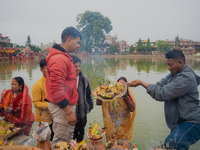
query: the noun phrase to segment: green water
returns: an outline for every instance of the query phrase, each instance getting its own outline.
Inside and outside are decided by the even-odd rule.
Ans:
[[[85,57],[81,57],[82,62],[81,67],[82,72],[87,75],[90,81],[91,87],[93,90],[99,85],[99,81],[108,80],[112,82],[116,81],[120,76],[125,76],[130,81],[136,79],[140,79],[146,82],[151,83],[155,83],[159,80],[166,76],[169,72],[165,63],[165,59],[141,58],[104,58],[101,56],[97,58]],[[133,136],[134,138],[133,142],[139,146],[141,150],[150,150],[154,146],[165,140],[165,137],[169,134],[170,130],[166,126],[164,115],[164,106],[162,102],[157,102],[154,100],[147,94],[145,89],[141,87],[133,88],[132,89],[136,100],[137,112],[136,116]],[[35,60],[21,61],[12,63],[11,61],[0,62],[0,92],[11,87],[11,79],[16,76],[20,76],[24,78],[25,82],[29,88],[29,92],[31,96],[31,87],[42,75],[38,64],[40,59],[33,59]],[[86,134],[89,127],[89,123],[98,122],[103,125],[103,122],[101,106],[95,106],[93,110],[88,115],[88,122],[86,128]],[[200,59],[187,59],[186,62],[190,67],[194,69],[197,74],[200,75]],[[190,147],[190,150],[199,150],[200,145],[200,141]],[[34,123],[33,127],[31,133],[37,124],[37,123]],[[88,139],[86,135],[85,135],[84,139]],[[33,113],[35,110],[33,107]],[[105,143],[105,136],[104,141]]]

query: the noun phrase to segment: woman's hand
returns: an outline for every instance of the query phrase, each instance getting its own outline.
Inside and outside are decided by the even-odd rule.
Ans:
[[[97,106],[102,105],[102,101],[101,100],[97,98],[96,103]]]
[[[124,99],[123,99],[130,112],[133,112],[135,110],[135,106],[131,101],[129,96],[125,96]]]

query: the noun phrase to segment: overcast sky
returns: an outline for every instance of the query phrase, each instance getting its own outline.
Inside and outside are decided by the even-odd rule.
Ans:
[[[60,37],[62,31],[65,27],[77,25],[76,18],[78,14],[82,14],[87,10],[99,12],[104,16],[109,18],[112,24],[113,29],[110,33],[111,36],[117,35],[118,39],[127,41],[129,45],[134,44],[140,38],[143,40],[150,38],[150,41],[163,40],[173,40],[178,34],[180,38],[189,39],[196,41],[200,41],[200,0],[0,0],[0,32],[5,36],[9,36],[12,42],[20,45],[24,45],[28,35],[30,35],[32,44],[39,46],[42,43],[47,44],[56,40],[57,44],[61,42]]]

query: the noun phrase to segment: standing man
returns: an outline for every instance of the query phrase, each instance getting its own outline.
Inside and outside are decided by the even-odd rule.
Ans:
[[[165,140],[165,147],[169,149],[170,148],[181,150],[188,150],[189,146],[197,142],[200,138],[200,111],[198,86],[200,83],[200,78],[189,66],[185,64],[185,57],[181,50],[172,50],[165,54],[166,62],[171,73],[164,78],[160,81],[155,84],[151,84],[144,82],[140,80],[135,80],[127,84],[128,86],[135,87],[141,85],[146,89],[148,94],[157,101],[163,101],[164,103],[165,117],[167,125],[171,130],[171,132]]]
[[[78,102],[76,106],[76,113],[77,123],[74,130],[74,135],[73,139],[75,140],[76,139],[79,144],[83,139],[85,131],[85,127],[87,122],[87,113],[91,111],[93,108],[93,100],[91,94],[91,90],[89,81],[88,77],[81,72],[81,66],[80,68],[81,60],[76,56],[71,56],[73,59],[73,63],[76,69],[77,83],[79,97]]]
[[[70,142],[73,138],[74,128],[77,121],[75,116],[75,112],[76,104],[78,100],[77,83],[76,74],[76,70],[73,64],[73,61],[69,53],[72,53],[79,49],[80,45],[80,41],[82,37],[79,31],[73,27],[68,27],[63,30],[61,35],[62,45],[55,44],[51,49],[50,47],[49,53],[47,57],[47,71],[46,80],[47,96],[49,112],[50,112],[53,119],[53,126],[54,136],[53,141],[65,141]]]
[[[48,107],[48,103],[44,101],[46,97],[47,93],[46,88],[46,78],[47,64],[46,59],[41,59],[39,63],[40,67],[40,71],[41,71],[43,75],[32,87],[32,100],[35,108],[36,122],[42,123],[43,122],[48,122],[49,124],[49,126],[52,132],[51,134],[51,138],[50,140],[54,139],[53,138],[52,124],[51,115],[49,112]]]

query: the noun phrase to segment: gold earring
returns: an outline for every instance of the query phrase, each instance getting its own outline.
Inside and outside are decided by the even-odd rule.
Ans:
[[[19,91],[22,91],[22,87],[18,88],[21,90]]]

